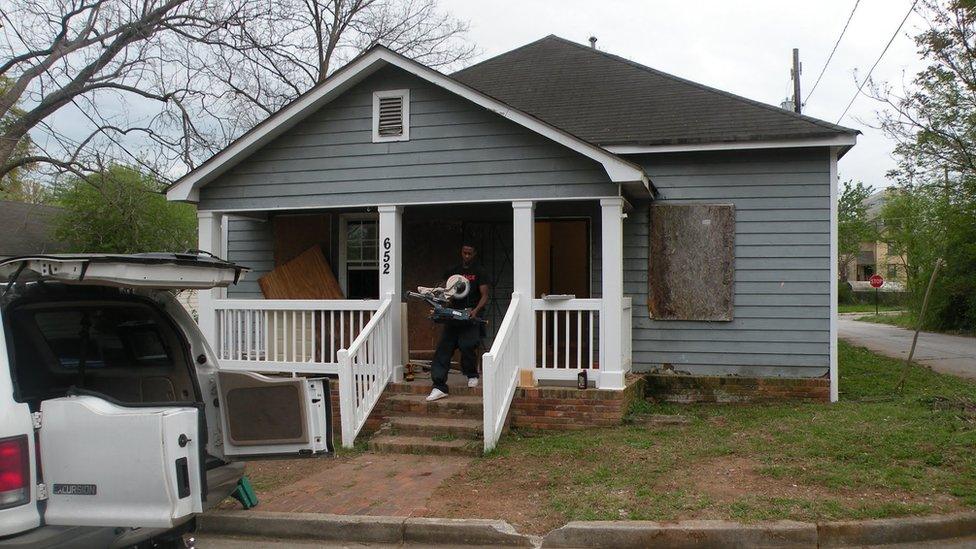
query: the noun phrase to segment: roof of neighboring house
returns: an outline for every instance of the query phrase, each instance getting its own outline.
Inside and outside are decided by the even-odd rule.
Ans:
[[[0,257],[6,257],[63,251],[63,246],[53,238],[53,217],[62,210],[58,207],[13,201],[0,201],[0,217],[3,221],[5,230],[0,231]]]
[[[602,146],[623,145],[678,145],[854,136],[858,131],[692,82],[599,50],[551,35],[452,74],[453,78],[503,102],[539,118],[582,139]]]
[[[888,189],[881,189],[873,193],[866,198],[863,203],[866,209],[866,214],[869,219],[875,219],[879,217],[884,206],[888,195],[891,191]]]

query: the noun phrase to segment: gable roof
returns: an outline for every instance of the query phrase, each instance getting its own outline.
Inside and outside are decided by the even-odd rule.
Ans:
[[[598,144],[615,152],[641,152],[641,148],[683,145],[723,144],[722,148],[732,148],[728,144],[749,142],[806,141],[812,144],[853,145],[857,131],[709,87],[653,69],[615,55],[552,35],[452,74],[455,79],[592,143]]]
[[[650,193],[649,181],[642,168],[543,120],[521,111],[437,71],[405,57],[385,47],[377,45],[371,48],[247,132],[215,155],[171,185],[166,194],[168,200],[199,201],[199,187],[211,181],[358,83],[384,66],[394,66],[475,103],[511,121],[548,138],[601,164],[612,182],[624,185],[632,192]]]

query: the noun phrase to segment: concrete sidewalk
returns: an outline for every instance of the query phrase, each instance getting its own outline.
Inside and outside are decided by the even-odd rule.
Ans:
[[[916,362],[930,367],[939,372],[976,380],[976,338],[926,332],[922,332],[919,336],[914,358]],[[838,321],[838,334],[841,339],[883,355],[904,360],[907,356],[911,347],[913,331],[889,325],[857,321],[843,314]]]

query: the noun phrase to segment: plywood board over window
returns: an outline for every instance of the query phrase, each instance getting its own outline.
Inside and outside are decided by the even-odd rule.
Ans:
[[[651,318],[662,320],[729,321],[733,319],[734,257],[735,213],[733,204],[656,204],[651,207],[649,235],[648,307]]]

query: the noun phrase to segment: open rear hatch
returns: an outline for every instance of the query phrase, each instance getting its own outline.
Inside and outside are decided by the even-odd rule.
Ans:
[[[8,283],[47,280],[65,283],[165,289],[207,289],[227,286],[237,282],[248,269],[204,253],[188,253],[183,254],[175,253],[151,253],[120,255],[106,254],[68,254],[21,256],[0,261],[0,279]]]

